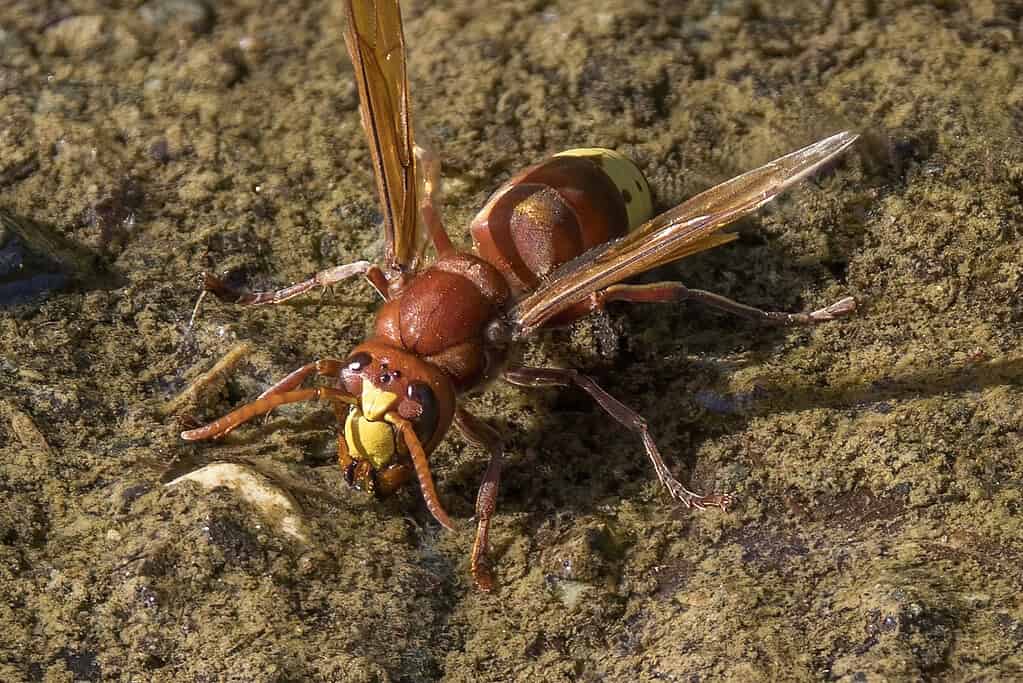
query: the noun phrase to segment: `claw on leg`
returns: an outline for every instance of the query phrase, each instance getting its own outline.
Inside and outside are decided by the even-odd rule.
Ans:
[[[708,508],[715,507],[725,511],[734,501],[734,497],[729,494],[715,494],[703,495],[690,491],[677,480],[672,477],[667,481],[660,479],[673,498],[680,501],[687,507],[703,510]]]

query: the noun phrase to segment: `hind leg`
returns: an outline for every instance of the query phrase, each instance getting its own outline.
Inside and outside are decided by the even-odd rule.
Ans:
[[[774,311],[765,311],[708,291],[687,288],[681,282],[661,282],[641,285],[615,285],[594,293],[578,304],[552,318],[548,325],[566,325],[595,311],[603,310],[609,302],[650,303],[675,303],[691,301],[715,308],[761,324],[781,326],[818,324],[849,315],[856,310],[856,300],[851,297],[844,298],[826,307],[810,312],[791,313]]]
[[[506,370],[502,377],[511,384],[530,387],[559,386],[566,387],[574,385],[584,390],[617,422],[640,437],[659,479],[673,497],[688,507],[703,509],[717,506],[723,510],[733,501],[731,496],[722,494],[702,495],[688,489],[671,474],[660,453],[645,421],[639,414],[610,395],[591,378],[575,370],[550,368],[532,368],[516,366]]]

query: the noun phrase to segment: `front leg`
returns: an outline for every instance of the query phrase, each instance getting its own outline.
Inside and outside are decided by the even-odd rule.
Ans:
[[[340,372],[345,362],[335,359],[325,358],[305,365],[290,373],[260,394],[256,400],[261,400],[279,394],[291,391],[301,386],[306,379],[314,373],[320,376],[324,376],[339,380]],[[266,419],[270,418],[270,413],[266,413]]]
[[[574,385],[584,390],[616,421],[639,436],[659,478],[672,496],[687,506],[702,509],[709,507],[718,507],[724,510],[733,500],[730,495],[703,495],[690,491],[670,473],[649,431],[646,421],[637,413],[610,395],[591,378],[572,369],[534,368],[511,366],[501,376],[511,384],[530,387],[559,386],[565,387]]]
[[[345,362],[337,359],[324,358],[305,365],[290,373],[260,394],[257,399],[261,399],[298,388],[308,377],[314,373],[318,375],[338,379]]]
[[[210,423],[200,427],[181,432],[181,438],[188,441],[208,440],[223,437],[238,426],[259,415],[267,413],[280,405],[313,400],[338,404],[353,405],[358,404],[358,399],[341,390],[327,387],[317,387],[297,390],[277,392],[244,405]]]
[[[368,261],[358,261],[353,263],[336,266],[318,272],[306,280],[277,290],[251,291],[230,286],[221,279],[207,272],[201,273],[203,288],[193,310],[189,326],[191,327],[197,317],[200,306],[207,293],[211,293],[225,303],[248,306],[279,304],[315,289],[323,291],[330,289],[333,285],[355,276],[363,275],[386,301],[389,297],[389,287],[386,275],[380,268]]]
[[[484,591],[492,590],[494,581],[492,573],[486,565],[485,555],[487,554],[490,521],[495,511],[503,462],[504,444],[498,432],[460,406],[456,411],[454,423],[464,438],[475,446],[484,448],[490,452],[491,457],[478,493],[476,508],[478,524],[476,537],[473,545],[470,564],[471,572],[478,588]]]

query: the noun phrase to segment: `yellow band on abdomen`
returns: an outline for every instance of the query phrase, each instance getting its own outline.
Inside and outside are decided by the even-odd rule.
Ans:
[[[618,189],[624,201],[628,217],[630,230],[652,218],[652,198],[649,185],[639,168],[629,159],[620,153],[613,150],[601,148],[577,148],[560,152],[554,156],[569,156],[587,158],[599,167]]]

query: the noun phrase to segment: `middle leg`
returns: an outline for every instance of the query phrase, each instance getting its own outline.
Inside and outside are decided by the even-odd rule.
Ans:
[[[364,275],[385,299],[387,298],[386,280],[383,273],[379,268],[368,261],[359,261],[332,267],[318,272],[308,279],[277,290],[259,291],[253,292],[232,287],[219,278],[207,272],[202,273],[204,292],[211,292],[219,299],[227,303],[251,306],[281,303],[315,289],[325,290],[342,281],[358,275]]]
[[[368,261],[358,261],[351,263],[332,267],[318,272],[308,279],[277,290],[259,291],[250,291],[232,286],[209,272],[203,272],[201,276],[203,288],[194,306],[188,328],[193,327],[207,293],[211,293],[225,303],[249,306],[279,304],[315,289],[323,291],[332,290],[333,285],[357,275],[363,275],[385,301],[390,297],[389,285],[385,274],[380,268]]]
[[[610,395],[591,378],[573,369],[541,368],[531,368],[519,366],[511,366],[501,376],[511,384],[530,387],[559,386],[566,387],[574,385],[584,390],[612,417],[623,426],[639,435],[659,479],[673,497],[687,506],[702,509],[709,507],[718,507],[724,510],[732,501],[732,496],[722,494],[702,495],[689,490],[671,474],[660,453],[645,421],[639,414]]]

